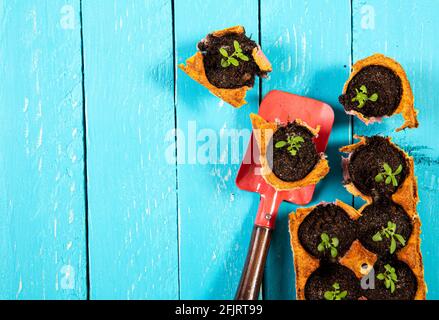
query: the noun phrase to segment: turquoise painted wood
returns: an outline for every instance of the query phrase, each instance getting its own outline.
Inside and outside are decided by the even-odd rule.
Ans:
[[[351,38],[351,9],[348,1],[306,1],[298,0],[282,1],[262,0],[261,31],[263,49],[275,67],[269,80],[263,83],[263,93],[265,94],[271,90],[278,89],[314,98],[326,102],[334,108],[336,119],[328,146],[328,158],[331,169],[330,174],[317,186],[312,205],[323,201],[332,202],[338,199],[348,203],[352,203],[352,196],[346,192],[341,183],[341,172],[339,148],[349,143],[350,131],[350,120],[339,103],[337,95],[349,73]],[[265,275],[265,299],[295,299],[295,279],[292,255],[289,243],[288,214],[298,207],[286,203],[281,208]]]
[[[248,96],[249,104],[237,110],[219,100],[179,70],[177,80],[177,120],[178,128],[185,137],[186,147],[181,143],[178,151],[181,159],[178,169],[179,222],[180,238],[180,290],[182,299],[233,299],[239,280],[259,200],[257,195],[238,190],[235,184],[235,177],[249,139],[251,126],[249,119],[249,113],[257,111],[258,99],[258,83]],[[178,0],[175,2],[176,50],[177,62],[182,63],[196,52],[196,45],[208,32],[239,24],[246,26],[247,35],[258,41],[258,1],[213,1],[199,0],[190,2]],[[240,150],[230,149],[232,141],[230,128],[242,134]],[[208,149],[209,143],[222,142],[222,147]],[[195,138],[190,136],[194,127],[198,129]]]
[[[222,102],[175,67],[195,53],[197,42],[212,30],[242,24],[253,39],[259,41],[274,67],[270,79],[262,81],[262,96],[274,88],[308,96],[330,103],[336,111],[336,122],[328,150],[331,174],[318,186],[313,204],[338,199],[351,203],[352,197],[342,188],[339,147],[352,141],[351,133],[392,135],[397,143],[415,157],[421,201],[419,210],[423,224],[422,248],[430,300],[439,298],[439,246],[435,240],[439,227],[438,217],[439,148],[434,136],[439,120],[436,90],[439,72],[439,45],[436,40],[438,1],[356,0],[338,0],[242,0],[195,0],[190,2],[182,0],[0,0],[0,219],[0,299],[233,299],[240,276],[259,199],[259,195],[237,190],[235,177],[250,136],[249,113],[258,111],[259,81],[248,95],[249,104],[238,110]],[[420,128],[399,133],[393,131],[401,122],[400,118],[367,127],[345,115],[337,100],[349,72],[351,62],[379,51],[394,57],[404,65],[411,81],[420,115]],[[294,299],[294,272],[287,228],[287,214],[297,207],[283,204],[268,261],[263,290],[264,299]]]
[[[406,71],[414,92],[415,100],[415,105],[420,111],[419,117],[420,127],[416,129],[411,129],[398,133],[392,131],[402,123],[402,118],[387,119],[383,124],[377,124],[367,127],[356,120],[354,127],[356,133],[368,135],[378,134],[389,135],[393,137],[395,142],[415,158],[415,172],[418,177],[419,191],[421,202],[418,206],[418,210],[422,223],[422,248],[425,270],[425,277],[429,291],[428,298],[433,299],[439,299],[439,271],[437,267],[439,260],[439,245],[437,241],[437,235],[439,231],[439,221],[437,213],[439,206],[438,188],[439,164],[439,151],[437,139],[437,129],[439,121],[439,114],[437,110],[439,99],[435,93],[438,82],[439,66],[439,44],[437,40],[437,34],[438,24],[436,14],[439,10],[439,2],[434,0],[416,1],[355,1],[353,10],[354,31],[353,36],[353,51],[355,60],[365,57],[376,52],[381,52],[394,58],[402,64]]]
[[[121,1],[83,1],[83,16],[87,126],[89,235],[90,265],[90,294],[92,299],[178,299],[178,265],[176,177],[175,162],[168,163],[165,154],[171,143],[165,141],[168,131],[174,129],[174,103],[172,17],[171,1],[141,1],[137,0]]]
[[[79,13],[79,1],[44,0],[40,1],[2,1],[0,3],[0,223],[0,299],[85,299],[87,294],[86,279],[86,253],[83,144],[82,103],[81,47]]]

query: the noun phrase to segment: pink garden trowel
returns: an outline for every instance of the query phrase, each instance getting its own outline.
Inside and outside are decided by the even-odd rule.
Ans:
[[[236,300],[254,300],[258,298],[260,287],[273,229],[280,204],[285,201],[300,205],[306,205],[311,201],[315,189],[314,185],[290,191],[278,191],[268,184],[259,173],[260,168],[259,161],[259,150],[253,134],[244,159],[239,170],[236,183],[240,189],[259,193],[261,198],[247,257],[236,296]],[[298,119],[305,121],[308,125],[314,128],[320,125],[321,129],[315,141],[318,152],[325,152],[334,121],[334,112],[328,104],[312,99],[280,91],[270,91],[260,105],[259,115],[268,121],[273,122],[277,119],[284,123]]]

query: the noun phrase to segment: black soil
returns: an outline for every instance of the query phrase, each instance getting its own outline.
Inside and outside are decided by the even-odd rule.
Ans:
[[[318,205],[304,220],[299,227],[298,234],[300,242],[306,251],[312,255],[323,260],[330,259],[328,260],[334,259],[331,255],[329,249],[322,252],[318,252],[318,246],[321,242],[321,234],[325,233],[331,238],[336,238],[339,240],[339,244],[337,248],[338,254],[335,259],[337,259],[343,256],[349,249],[356,237],[356,227],[355,223],[342,208],[339,207],[334,204]]]
[[[203,53],[204,59],[204,64],[206,75],[210,83],[219,88],[225,88],[230,89],[239,88],[245,86],[253,87],[255,80],[255,75],[262,76],[267,75],[259,69],[252,56],[252,51],[258,45],[243,34],[230,34],[220,37],[216,37],[210,34],[206,38],[198,44],[198,49]],[[249,59],[249,61],[244,61],[238,58],[239,64],[238,66],[231,65],[227,67],[222,67],[221,62],[223,57],[220,53],[220,48],[224,48],[230,56],[235,52],[234,43],[235,40],[239,42],[242,51]]]
[[[376,197],[381,195],[388,196],[394,193],[405,180],[408,171],[406,161],[403,152],[391,145],[387,139],[377,136],[367,138],[367,144],[360,147],[352,153],[348,169],[350,177],[350,181],[346,181],[346,183],[353,182],[356,188],[364,194]],[[392,183],[386,185],[385,181],[376,183],[375,178],[379,173],[384,172],[383,167],[385,162],[391,167],[394,172],[401,164],[403,167],[402,172],[395,177],[399,185],[395,187]]]
[[[358,231],[358,238],[365,248],[381,256],[390,255],[390,247],[391,239],[390,239],[382,235],[382,241],[373,241],[372,237],[378,232],[387,227],[388,221],[390,221],[396,224],[396,233],[402,236],[405,240],[407,242],[410,237],[413,228],[410,218],[400,206],[388,200],[381,200],[366,207],[361,216],[357,221]],[[404,247],[396,238],[397,248],[394,254],[401,248]]]
[[[323,264],[309,277],[305,286],[305,300],[325,300],[324,296],[325,292],[333,290],[333,284],[337,282],[340,286],[340,291],[347,291],[347,297],[343,300],[358,300],[361,296],[361,292],[360,281],[351,270],[341,265],[332,263],[330,264]]]
[[[392,115],[400,103],[402,95],[402,88],[401,79],[391,70],[383,66],[373,65],[362,68],[362,70],[355,75],[348,85],[346,93],[339,98],[341,104],[343,104],[346,111],[356,110],[367,117],[375,117],[388,116]],[[373,93],[378,93],[378,98],[375,102],[368,100],[362,108],[358,108],[359,103],[356,101],[351,101],[357,96],[356,89],[359,90],[364,85],[367,89],[367,95],[370,97]]]
[[[416,277],[408,265],[403,262],[396,260],[379,260],[374,264],[375,278],[375,289],[368,289],[363,291],[368,300],[413,300],[415,296],[418,286]],[[385,287],[384,281],[377,279],[377,275],[385,272],[384,265],[389,264],[395,268],[395,272],[397,276],[396,288],[393,293]]]
[[[313,133],[305,127],[293,122],[285,126],[280,127],[274,134],[269,144],[267,151],[267,157],[270,167],[275,175],[280,179],[287,182],[292,182],[300,180],[306,177],[314,168],[318,162],[320,157],[313,140]],[[280,141],[287,141],[288,137],[296,137],[301,136],[304,140],[296,155],[293,156],[288,150],[287,146],[280,148],[275,148],[275,145]]]

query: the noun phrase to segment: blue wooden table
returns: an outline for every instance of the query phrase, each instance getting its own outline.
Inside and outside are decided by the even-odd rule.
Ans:
[[[437,40],[439,1],[433,0],[239,0],[0,0],[0,299],[232,299],[245,257],[254,217],[259,202],[258,195],[238,190],[234,180],[250,134],[249,113],[257,111],[259,99],[274,88],[326,101],[335,108],[336,122],[329,145],[330,175],[318,186],[313,203],[338,199],[348,202],[354,201],[342,186],[339,147],[352,141],[352,133],[392,135],[399,145],[415,157],[421,202],[418,208],[423,224],[422,247],[429,298],[439,298],[439,213],[439,147],[437,130],[439,123],[439,44]],[[238,24],[244,25],[252,38],[259,41],[274,67],[271,78],[257,84],[248,97],[249,104],[238,111],[218,100],[175,67],[194,53],[196,43],[210,31]],[[405,67],[413,88],[420,121],[419,129],[396,133],[392,130],[403,120],[397,117],[379,125],[366,126],[344,114],[337,100],[353,61],[379,51],[395,58]],[[294,299],[294,273],[287,229],[287,214],[296,207],[284,203],[281,208],[264,279],[263,294],[264,299]],[[238,147],[226,137],[234,131],[240,133]],[[223,147],[207,148],[206,144],[224,139]],[[179,136],[175,144],[175,128]]]

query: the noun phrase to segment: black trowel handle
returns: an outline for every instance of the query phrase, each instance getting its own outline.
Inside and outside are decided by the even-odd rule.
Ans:
[[[249,249],[239,285],[235,298],[237,300],[257,300],[259,295],[262,280],[267,256],[271,240],[272,233],[272,229],[255,225],[252,235]]]

